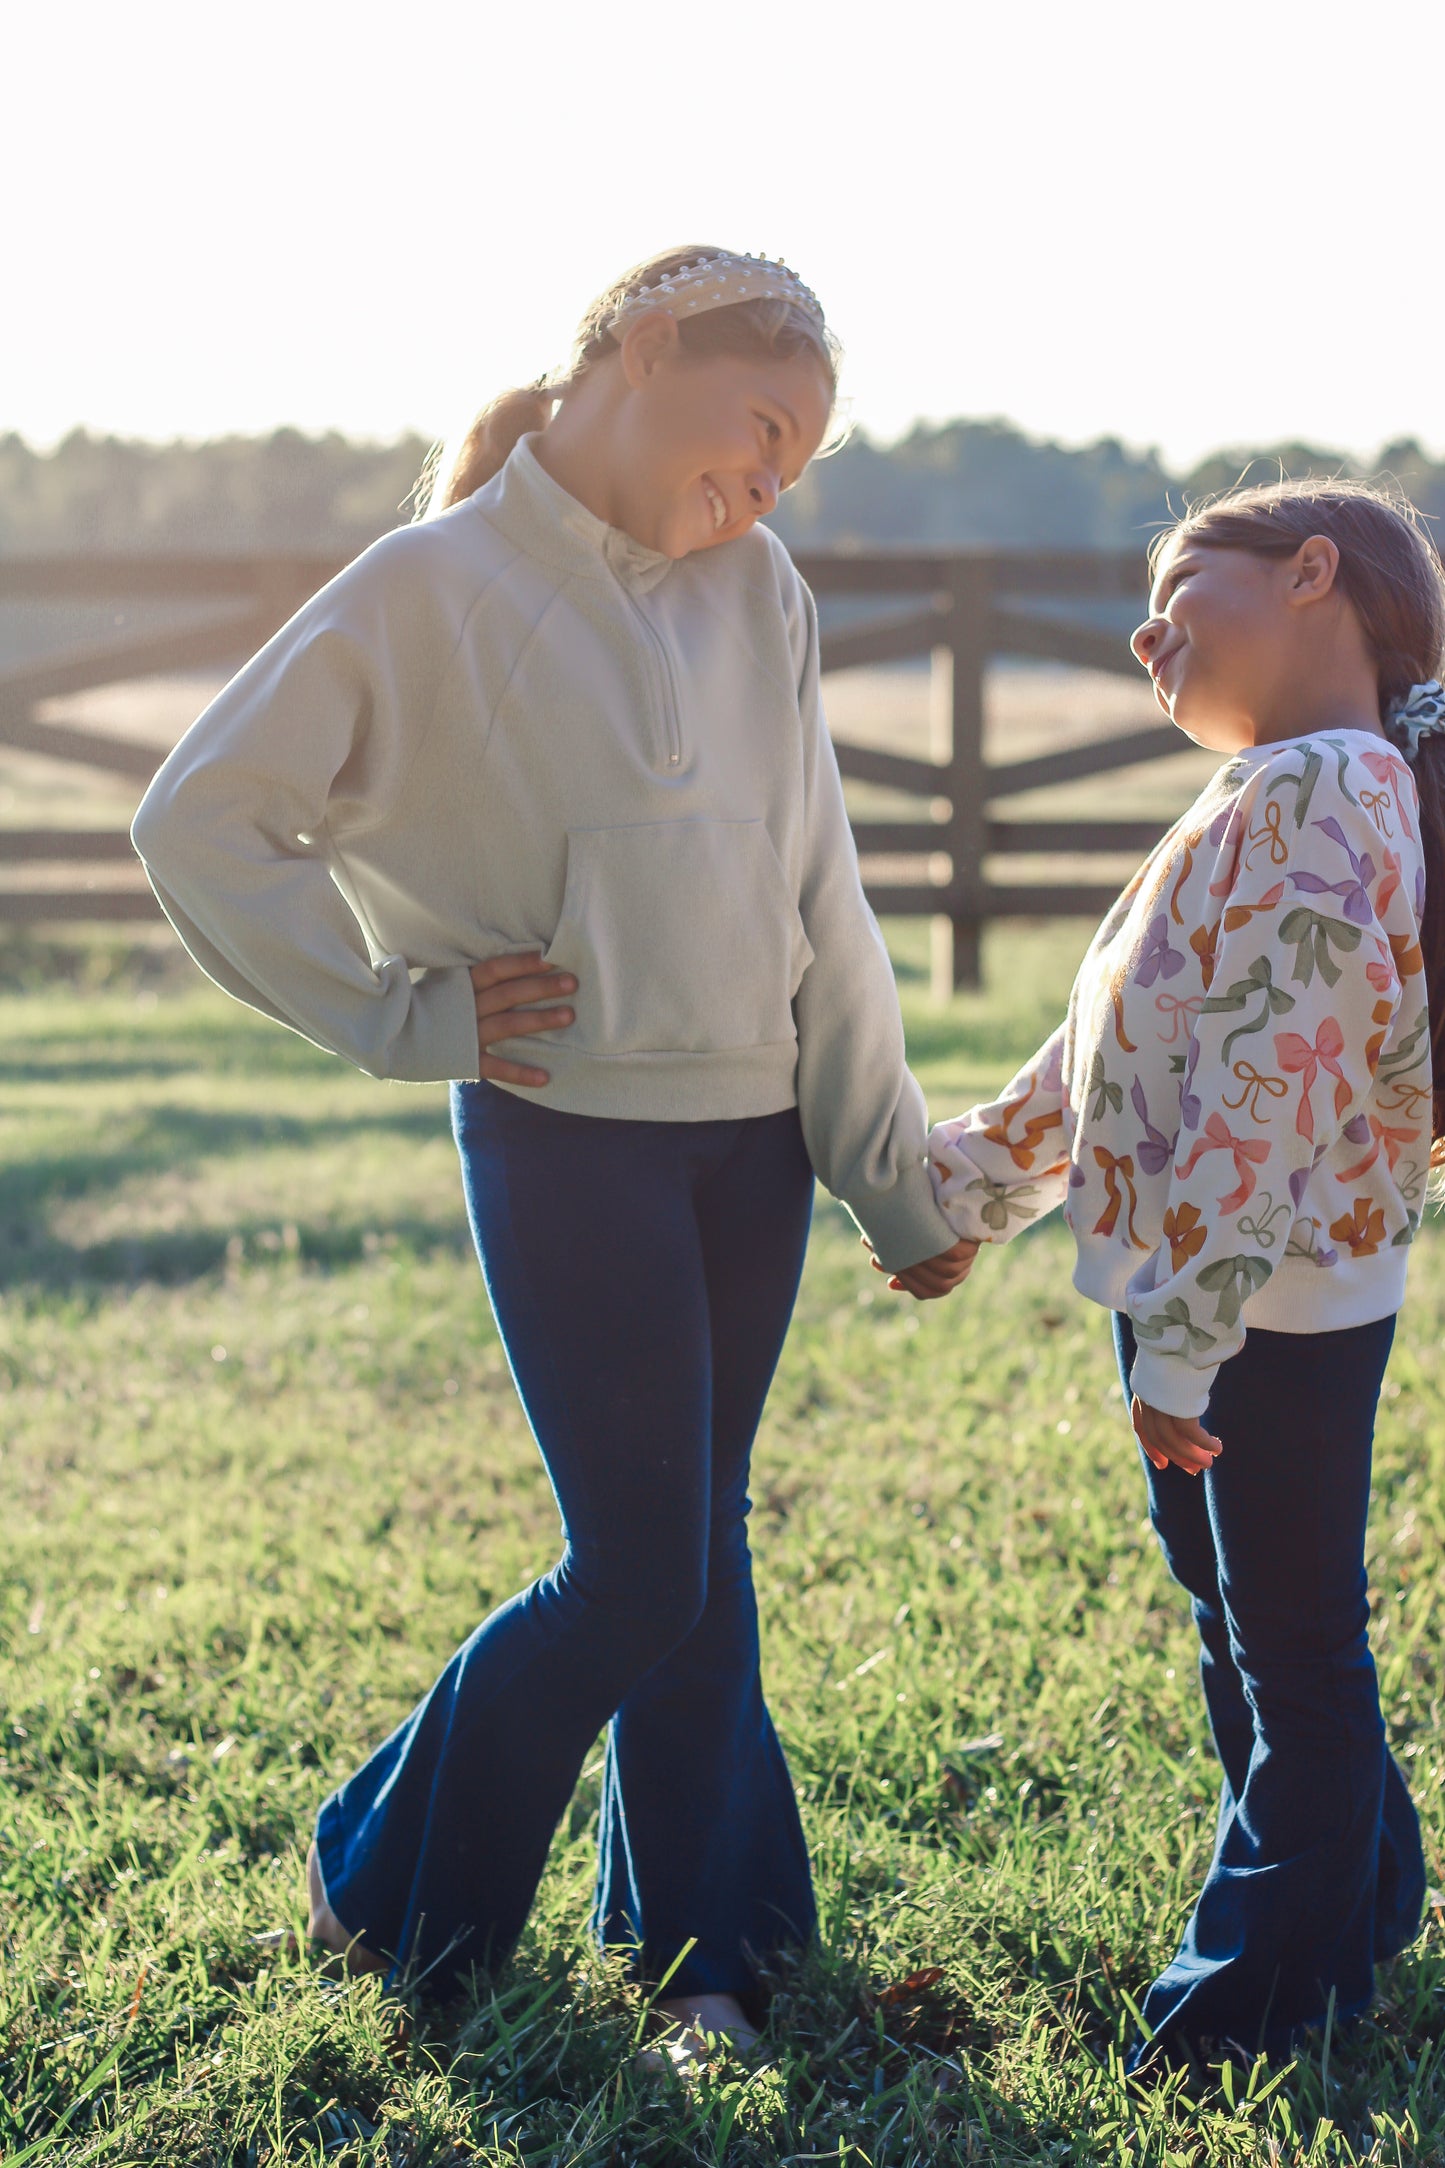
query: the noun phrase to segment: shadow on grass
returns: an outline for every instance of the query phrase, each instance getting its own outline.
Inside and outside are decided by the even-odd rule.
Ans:
[[[91,1245],[68,1242],[54,1234],[48,1220],[55,1204],[103,1196],[124,1184],[204,1161],[350,1143],[394,1141],[398,1149],[444,1134],[445,1116],[434,1103],[393,1105],[374,1114],[314,1117],[199,1109],[182,1105],[158,1105],[115,1125],[89,1149],[80,1146],[0,1166],[0,1290],[32,1286],[53,1291],[84,1284],[133,1282],[149,1278],[173,1284],[205,1276],[224,1263],[238,1241],[245,1252],[282,1247],[274,1212],[240,1215],[223,1226],[193,1226],[114,1237]],[[416,1213],[368,1214],[364,1220],[307,1222],[295,1209],[284,1246],[311,1262],[346,1265],[380,1245],[421,1255],[437,1249],[463,1251],[468,1241],[458,1192],[457,1217],[442,1224]]]

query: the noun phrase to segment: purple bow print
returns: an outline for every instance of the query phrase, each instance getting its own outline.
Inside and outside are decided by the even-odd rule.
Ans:
[[[1172,1161],[1177,1138],[1168,1138],[1150,1121],[1146,1100],[1141,1081],[1136,1077],[1131,1087],[1131,1101],[1147,1135],[1136,1144],[1136,1157],[1141,1171],[1152,1176],[1160,1174]]]
[[[1350,861],[1355,878],[1332,883],[1312,872],[1291,873],[1288,877],[1296,888],[1310,894],[1333,894],[1343,898],[1343,914],[1346,920],[1358,926],[1368,925],[1373,917],[1368,889],[1375,882],[1377,869],[1369,852],[1357,857],[1337,820],[1332,816],[1312,824],[1341,845]]]
[[[1139,966],[1135,973],[1136,983],[1145,988],[1151,987],[1161,974],[1167,980],[1183,969],[1185,959],[1182,953],[1174,950],[1168,944],[1168,917],[1161,912],[1149,924]]]

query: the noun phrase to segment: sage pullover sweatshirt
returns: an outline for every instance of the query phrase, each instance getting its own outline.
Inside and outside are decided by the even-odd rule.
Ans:
[[[1143,1401],[1181,1418],[1203,1415],[1216,1369],[1242,1346],[1248,1326],[1309,1335],[1381,1319],[1398,1309],[1425,1191],[1431,1142],[1431,1054],[1420,931],[1425,882],[1415,784],[1403,757],[1383,737],[1348,729],[1271,744],[1231,758],[1151,855],[1101,927],[1077,975],[1067,1020],[993,1103],[937,1125],[931,1141],[939,1196],[957,1234],[1000,1243],[1059,1203],[1077,1244],[1076,1288],[1102,1305],[1129,1313],[1138,1345],[1132,1388]]]
[[[228,992],[379,1078],[476,1079],[479,1065],[470,964],[535,947],[579,981],[573,1026],[494,1049],[551,1070],[538,1102],[579,1115],[679,1121],[765,1116],[797,1104],[813,1166],[895,1270],[947,1248],[955,1239],[932,1193],[923,1095],[907,1068],[891,965],[862,887],[820,699],[817,613],[785,549],[766,528],[676,562],[600,522],[547,475],[524,437],[498,477],[442,516],[386,535],[307,603],[216,698],[160,769],[137,814],[132,836],[165,912],[199,965]]]

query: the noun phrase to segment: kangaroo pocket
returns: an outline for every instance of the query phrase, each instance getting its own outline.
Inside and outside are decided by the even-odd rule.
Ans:
[[[561,1035],[567,1043],[600,1056],[655,1052],[708,1053],[785,1041],[795,1035],[790,1001],[813,954],[764,823],[756,820],[667,822],[569,831],[563,912],[546,958],[577,976],[576,1023]]]

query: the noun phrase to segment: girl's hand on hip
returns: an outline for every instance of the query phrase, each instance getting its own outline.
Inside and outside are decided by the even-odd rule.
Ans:
[[[1161,1470],[1172,1464],[1195,1476],[1212,1466],[1222,1449],[1221,1441],[1205,1430],[1198,1419],[1178,1417],[1152,1407],[1134,1395],[1131,1406],[1131,1421],[1137,1439],[1146,1457],[1154,1468]]]
[[[873,1255],[872,1268],[887,1275],[890,1289],[897,1292],[907,1292],[919,1300],[937,1299],[950,1293],[968,1277],[980,1247],[977,1241],[962,1239],[948,1250],[896,1273],[891,1273]]]
[[[543,962],[540,951],[499,956],[469,967],[475,998],[481,1079],[540,1089],[549,1082],[549,1071],[489,1055],[488,1048],[493,1043],[562,1028],[574,1022],[575,1011],[569,1006],[539,1008],[528,1005],[577,991],[576,979]]]

